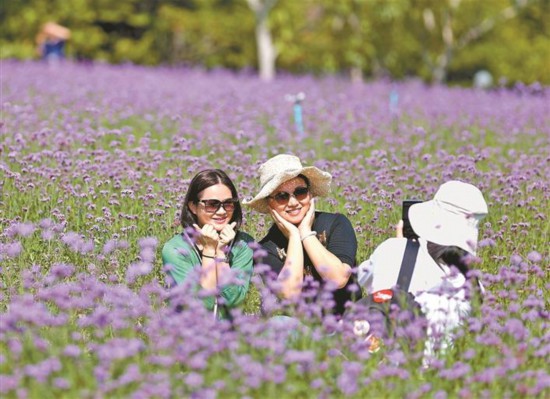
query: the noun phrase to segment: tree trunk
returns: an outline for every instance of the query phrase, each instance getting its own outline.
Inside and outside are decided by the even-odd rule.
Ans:
[[[271,35],[268,24],[268,15],[276,0],[247,0],[249,7],[254,11],[256,18],[256,28],[255,32],[258,56],[259,70],[260,79],[267,81],[273,80],[275,76],[275,61],[277,56],[275,47]]]
[[[442,84],[446,82],[447,76],[447,70],[451,60],[453,53],[455,43],[452,25],[453,9],[445,11],[442,30],[442,37],[444,44],[444,52],[438,56],[435,67],[432,72],[432,82],[438,84]],[[457,1],[456,5],[458,5]]]
[[[261,79],[267,81],[273,80],[275,76],[275,67],[276,51],[272,39],[270,31],[267,25],[267,17],[262,20],[257,22],[256,29],[256,38],[258,55],[259,69],[259,74]]]

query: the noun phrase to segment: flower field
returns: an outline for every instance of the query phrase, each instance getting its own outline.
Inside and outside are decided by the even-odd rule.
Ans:
[[[550,205],[550,89],[538,86],[503,88],[486,91],[462,88],[428,87],[418,81],[353,84],[337,78],[283,77],[268,85],[245,73],[123,66],[65,64],[54,68],[39,63],[1,62],[0,198],[0,397],[13,398],[335,398],[343,397],[448,398],[550,398]],[[256,267],[255,285],[232,322],[214,320],[198,300],[188,300],[185,285],[168,291],[160,255],[161,245],[179,231],[179,213],[187,185],[196,172],[209,167],[223,168],[236,183],[241,199],[254,196],[258,188],[257,166],[276,153],[290,153],[333,174],[332,195],[317,202],[317,209],[345,213],[354,225],[359,243],[358,261],[364,261],[379,243],[394,235],[394,224],[399,220],[403,198],[431,198],[441,183],[454,178],[479,186],[489,204],[489,215],[482,223],[477,271],[488,292],[458,334],[454,346],[427,368],[422,366],[422,350],[389,342],[373,354],[347,324],[320,315],[322,303],[294,305],[304,324],[298,336],[289,336],[288,328],[271,324],[261,315],[260,305],[275,313],[288,304],[272,301],[259,282],[264,268]],[[245,209],[244,230],[259,240],[266,232],[271,220]],[[292,105],[285,97],[303,91],[303,133],[295,128]]]

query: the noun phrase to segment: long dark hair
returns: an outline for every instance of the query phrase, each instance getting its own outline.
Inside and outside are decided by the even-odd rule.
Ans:
[[[444,246],[427,241],[427,246],[428,252],[433,259],[438,263],[443,263],[449,266],[454,266],[463,274],[465,278],[473,283],[472,286],[474,290],[477,294],[482,294],[483,289],[478,277],[469,274],[470,268],[467,261],[468,252],[463,249],[456,246]],[[478,295],[478,296],[483,303],[482,295]]]
[[[449,266],[454,266],[466,277],[470,269],[467,260],[468,252],[463,249],[456,246],[445,246],[433,243],[434,242],[427,242],[427,248],[429,253],[434,260],[438,263],[443,263]]]
[[[239,198],[236,188],[231,180],[224,171],[217,169],[207,169],[196,174],[190,183],[189,187],[184,200],[180,221],[183,228],[189,227],[198,222],[196,215],[192,213],[188,206],[190,202],[197,204],[199,199],[198,196],[200,192],[216,184],[222,184],[228,187],[232,194],[232,198],[237,199]],[[241,227],[242,221],[242,210],[240,201],[237,201],[230,223],[236,222],[235,230],[237,230]]]

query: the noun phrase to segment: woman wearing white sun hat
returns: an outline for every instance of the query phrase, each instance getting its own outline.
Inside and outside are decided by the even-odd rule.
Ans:
[[[478,188],[470,184],[454,180],[442,184],[432,200],[412,205],[409,210],[409,220],[414,231],[418,236],[419,248],[408,290],[422,309],[428,322],[428,341],[426,347],[426,354],[432,356],[436,346],[444,349],[451,340],[449,335],[464,319],[470,313],[471,305],[464,290],[469,269],[468,258],[476,255],[479,222],[488,214],[487,205],[482,194]],[[396,286],[408,240],[402,237],[398,227],[398,237],[388,239],[378,246],[368,260],[362,263],[358,269],[358,280],[369,295],[390,290]],[[459,272],[452,272],[453,265]],[[483,287],[478,285],[483,292]]]
[[[331,281],[335,289],[333,313],[343,314],[345,302],[352,299],[352,293],[348,288],[352,282],[350,278],[357,250],[357,242],[354,230],[350,222],[344,215],[315,211],[315,197],[326,196],[330,191],[331,175],[313,166],[304,167],[298,157],[287,154],[281,154],[273,157],[259,167],[261,191],[251,200],[242,202],[260,213],[270,214],[274,222],[266,236],[260,242],[268,255],[262,260],[275,271],[281,284],[281,296],[285,298],[298,297],[303,289],[304,277],[310,275],[314,280],[324,283]]]

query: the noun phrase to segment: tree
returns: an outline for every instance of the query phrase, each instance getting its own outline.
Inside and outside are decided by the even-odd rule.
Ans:
[[[0,58],[37,58],[35,38],[38,30],[46,21],[55,21],[71,29],[72,35],[67,47],[68,58],[101,60],[114,63],[129,62],[154,65],[167,64],[242,69],[257,65],[262,79],[269,80],[275,78],[276,68],[294,73],[351,74],[359,80],[362,75],[374,78],[389,77],[396,79],[414,76],[433,82],[471,83],[473,75],[480,69],[487,69],[497,81],[549,84],[550,74],[550,0],[245,0],[55,0],[0,1]]]
[[[440,2],[443,6],[440,16],[441,21],[438,27],[432,7],[428,7],[423,10],[422,16],[425,29],[431,34],[440,36],[443,45],[441,51],[433,57],[425,46],[423,53],[424,60],[431,70],[431,78],[432,82],[441,84],[447,80],[448,69],[451,62],[456,53],[462,50],[474,41],[478,39],[490,31],[497,25],[516,17],[521,9],[525,7],[529,4],[529,0],[516,0],[510,5],[499,10],[490,10],[491,13],[485,17],[478,23],[468,26],[458,35],[455,26],[458,13],[462,0],[448,0],[448,2]],[[477,4],[474,13],[479,9]]]
[[[255,32],[258,56],[260,78],[266,81],[272,80],[275,76],[275,62],[277,54],[268,24],[268,17],[269,13],[275,4],[277,0],[247,0],[247,3],[254,13],[256,18],[256,27]]]

